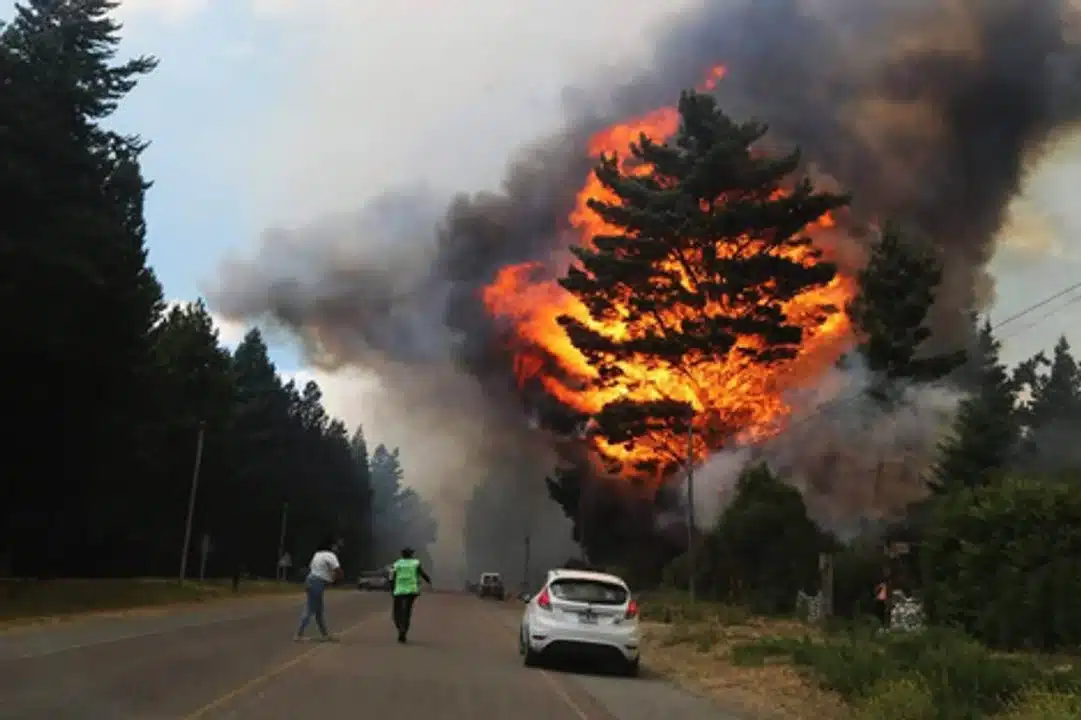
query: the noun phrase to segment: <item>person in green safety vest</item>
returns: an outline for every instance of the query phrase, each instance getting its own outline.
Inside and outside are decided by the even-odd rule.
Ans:
[[[414,604],[420,592],[420,584],[421,578],[431,586],[431,579],[423,569],[412,548],[406,547],[401,552],[401,557],[392,565],[391,572],[393,587],[393,620],[398,632],[398,643],[406,643]]]

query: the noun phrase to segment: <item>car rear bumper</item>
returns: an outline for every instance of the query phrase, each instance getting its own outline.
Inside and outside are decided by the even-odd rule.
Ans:
[[[640,635],[637,625],[618,625],[598,627],[582,630],[563,622],[549,623],[535,621],[530,627],[528,642],[533,652],[544,655],[558,655],[612,657],[617,656],[625,662],[638,661],[640,648]]]

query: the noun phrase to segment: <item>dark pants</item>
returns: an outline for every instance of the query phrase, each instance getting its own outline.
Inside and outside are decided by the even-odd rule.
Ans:
[[[414,604],[418,596],[417,594],[393,595],[393,611],[392,613],[395,626],[399,632],[404,635],[409,631]]]
[[[889,622],[889,609],[886,601],[876,599],[875,604],[875,610],[878,617],[883,626],[888,626]]]

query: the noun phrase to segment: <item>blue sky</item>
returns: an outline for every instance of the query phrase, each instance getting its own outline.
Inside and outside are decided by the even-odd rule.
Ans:
[[[496,184],[511,149],[558,125],[562,88],[593,69],[638,58],[643,30],[659,17],[693,1],[657,3],[652,0],[593,0],[586,9],[536,0],[500,4],[490,0],[402,0],[398,3],[363,0],[131,0],[122,7],[126,54],[152,53],[162,64],[123,104],[115,122],[150,139],[144,170],[155,183],[148,200],[150,258],[170,299],[194,299],[228,254],[252,247],[266,227],[307,222],[329,212],[352,210],[386,187],[414,181],[412,168],[423,158],[430,183],[475,189]],[[1069,177],[1076,177],[1081,148],[1074,144],[1036,174],[995,266],[999,286],[995,314],[1001,317],[1081,278],[1081,261],[1072,240],[1081,228],[1081,215],[1068,195]],[[1059,333],[1081,325],[1081,305],[1074,305],[1027,328],[1020,322],[1005,334],[1011,361],[1049,345]],[[304,361],[288,341],[278,340],[273,355],[282,371],[300,371]],[[10,15],[8,0],[0,0],[0,14]]]

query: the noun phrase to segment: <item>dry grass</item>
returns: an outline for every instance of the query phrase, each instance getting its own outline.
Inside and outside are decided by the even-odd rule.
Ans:
[[[750,717],[819,720],[844,720],[852,716],[839,698],[821,690],[806,680],[788,664],[767,662],[759,667],[741,667],[732,663],[731,653],[734,646],[761,638],[776,637],[782,638],[803,637],[815,631],[798,622],[750,617],[743,613],[722,610],[707,613],[703,620],[670,624],[643,622],[643,653],[650,668],[690,689],[713,696],[723,705]]]
[[[956,633],[932,629],[923,634],[880,637],[859,626],[836,626],[828,635],[801,622],[753,617],[741,610],[702,602],[691,605],[678,596],[656,596],[643,602],[643,653],[650,668],[692,689],[715,697],[734,714],[758,718],[789,718],[815,720],[930,720],[981,717],[994,711],[1001,720],[1078,720],[1081,716],[1080,674],[1076,658],[1063,656],[1011,655],[995,653]]]
[[[298,584],[256,580],[242,580],[238,593],[233,593],[231,580],[188,581],[182,585],[173,579],[138,578],[134,579],[69,579],[42,581],[34,580],[0,580],[0,628],[29,624],[37,624],[92,614],[127,615],[150,614],[180,605],[198,604],[239,597],[270,594],[297,594],[302,590]]]

